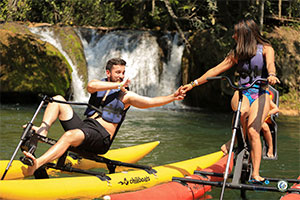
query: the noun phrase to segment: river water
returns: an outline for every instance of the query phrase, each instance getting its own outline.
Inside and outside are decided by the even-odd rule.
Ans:
[[[162,143],[142,160],[138,163],[155,166],[184,160],[214,152],[219,150],[219,147],[231,137],[231,123],[232,113],[214,113],[206,111],[173,110],[167,109],[150,109],[146,110],[132,109],[128,112],[127,117],[114,142],[112,148],[117,148],[135,145],[158,140]],[[261,169],[261,174],[266,177],[289,178],[297,178],[300,174],[300,121],[299,117],[293,117],[279,116],[277,120],[278,126],[278,160],[272,161],[262,160]],[[0,134],[0,159],[10,159],[22,132],[22,125],[29,121],[33,115],[37,105],[26,106],[14,105],[1,105]],[[247,194],[248,199],[279,199],[281,195],[280,193],[249,191]],[[64,132],[59,122],[55,122],[49,133],[49,137],[56,139]],[[238,190],[226,190],[224,199],[240,199]],[[214,188],[209,194],[212,199],[219,199],[220,188]],[[49,146],[40,143],[37,156],[44,152]],[[43,111],[39,113],[34,124],[39,125],[42,119]],[[80,107],[75,107],[76,112],[82,115],[84,108]],[[16,158],[22,155],[19,151]]]

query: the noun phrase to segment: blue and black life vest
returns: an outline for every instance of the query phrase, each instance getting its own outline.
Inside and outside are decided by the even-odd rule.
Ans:
[[[129,108],[128,106],[128,108],[124,110],[125,104],[120,100],[122,91],[119,89],[111,89],[108,94],[105,94],[109,91],[99,91],[92,93],[88,103],[100,109],[101,113],[98,112],[99,116],[97,117],[102,117],[102,119],[108,122],[118,124],[117,128],[111,141],[111,144],[118,131],[124,119],[125,119],[126,113]],[[96,111],[88,106],[84,114],[88,117],[92,116]],[[100,81],[107,81],[107,79],[103,79]],[[105,101],[104,99],[105,96]]]
[[[124,109],[124,104],[120,99],[120,94],[122,91],[118,89],[111,89],[108,94],[105,94],[109,91],[98,91],[92,94],[90,98],[88,103],[98,108],[103,112],[98,114],[102,117],[105,121],[112,123],[116,123],[116,124],[120,123],[123,117],[125,117],[126,112]],[[92,116],[96,111],[88,106],[84,114],[88,117]],[[103,102],[103,98],[106,96],[105,100]],[[108,81],[105,79],[101,80],[104,81]]]

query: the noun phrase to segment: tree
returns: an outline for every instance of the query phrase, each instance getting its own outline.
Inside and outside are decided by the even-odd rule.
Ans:
[[[265,0],[261,0],[260,3],[260,15],[259,19],[260,27],[260,31],[262,31],[264,23],[264,6]]]
[[[191,46],[188,41],[185,37],[183,32],[177,21],[178,18],[177,17],[174,13],[170,4],[169,0],[164,0],[164,2],[167,8],[169,13],[172,18],[174,23],[176,26],[181,37],[184,41],[186,46],[187,52],[190,53]]]
[[[0,20],[9,21],[21,21],[42,22],[54,24],[73,24],[79,26],[97,26],[120,27],[131,29],[144,29],[177,30],[182,36],[182,32],[212,28],[219,28],[217,26],[230,27],[240,19],[249,16],[250,16],[258,21],[263,28],[264,19],[266,15],[271,15],[278,12],[279,16],[287,15],[296,18],[300,18],[300,0],[289,0],[288,2],[279,0],[274,3],[274,0],[243,0],[238,1],[224,0],[153,0],[149,1],[133,0],[120,0],[116,1],[106,0],[44,0],[40,1],[36,0],[2,0],[0,3],[1,9],[0,16]]]
[[[282,0],[278,0],[278,17],[281,18],[281,12],[282,6],[281,8],[282,4]]]

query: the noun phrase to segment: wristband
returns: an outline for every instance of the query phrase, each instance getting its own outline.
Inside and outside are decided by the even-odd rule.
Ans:
[[[118,86],[118,88],[120,91],[123,86],[123,83],[120,83]]]
[[[275,76],[276,78],[276,74],[274,73],[270,73],[267,75],[271,76]]]
[[[195,85],[194,81],[190,81],[192,82],[190,83],[192,86],[193,88],[196,84]]]
[[[191,83],[189,83],[193,86],[192,87],[198,86],[198,81],[196,79],[195,81],[191,81]]]
[[[197,87],[199,85],[197,80],[197,78],[194,82]]]

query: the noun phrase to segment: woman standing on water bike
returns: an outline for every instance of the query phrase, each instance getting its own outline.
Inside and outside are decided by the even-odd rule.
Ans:
[[[259,28],[253,20],[242,20],[234,26],[234,34],[232,37],[236,42],[235,49],[231,50],[225,59],[221,63],[207,71],[205,74],[188,84],[183,86],[182,91],[186,92],[197,86],[207,82],[206,78],[216,76],[226,71],[232,67],[237,65],[237,70],[240,75],[239,86],[249,86],[256,78],[267,78],[269,83],[273,85],[280,82],[276,76],[276,72],[274,56],[274,50],[268,41],[262,37],[259,31]],[[267,85],[261,82],[259,84],[255,84],[254,87],[247,90],[243,90],[243,98],[241,110],[241,123],[245,134],[247,132],[251,147],[251,153],[253,168],[252,177],[253,181],[265,181],[259,174],[259,170],[261,159],[262,148],[260,138],[260,132],[262,125],[268,114],[270,106],[270,98],[267,90]],[[232,98],[231,105],[233,110],[237,110],[238,100],[238,91],[236,91]],[[221,149],[226,155],[229,144],[222,145]]]

